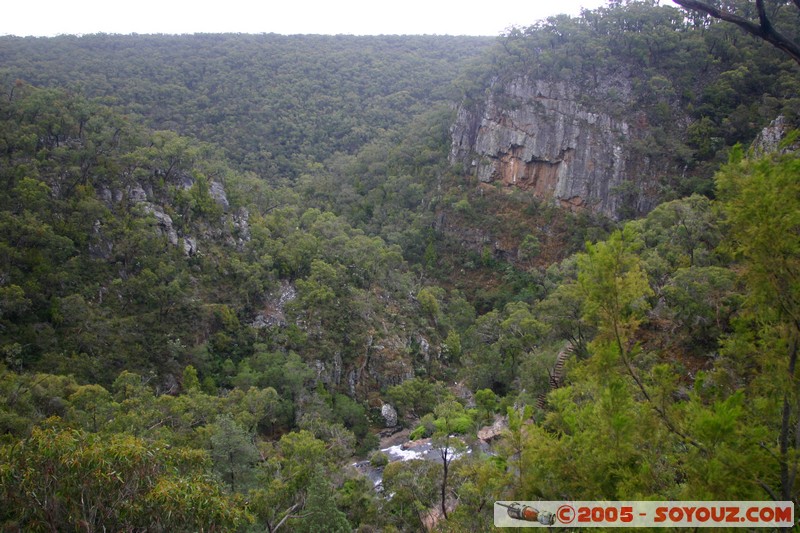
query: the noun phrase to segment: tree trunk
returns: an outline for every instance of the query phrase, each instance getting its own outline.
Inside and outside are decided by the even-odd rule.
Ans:
[[[789,459],[789,447],[797,447],[797,442],[792,442],[791,428],[792,406],[789,398],[790,394],[787,391],[784,395],[780,436],[779,440],[780,450],[781,466],[780,470],[781,490],[781,495],[784,500],[793,500],[793,489],[796,476],[796,467],[790,468]],[[794,331],[794,338],[791,342],[789,357],[789,364],[788,368],[790,383],[794,383],[798,351],[798,345],[797,336],[799,332]]]
[[[443,460],[443,475],[441,489],[441,508],[442,514],[445,519],[448,519],[447,515],[446,506],[446,494],[448,473],[448,469],[449,443],[449,438],[445,442],[446,446],[441,450],[441,456]]]

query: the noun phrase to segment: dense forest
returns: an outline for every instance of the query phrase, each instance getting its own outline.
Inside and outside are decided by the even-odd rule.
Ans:
[[[729,23],[654,1],[618,1],[576,17],[561,16],[510,30],[496,39],[434,36],[116,35],[0,39],[0,523],[8,531],[483,531],[492,528],[494,500],[799,500],[800,393],[796,369],[800,325],[800,68],[788,55]],[[530,191],[482,183],[467,169],[448,160],[456,113],[486,98],[501,99],[499,87],[523,76],[566,84],[588,108],[637,124],[634,155],[660,171],[653,175],[654,209],[613,220],[590,210],[566,210]],[[775,2],[771,15],[792,40],[800,34],[800,14],[790,2]],[[429,447],[436,459],[399,460],[387,451],[401,439]]]
[[[254,171],[267,180],[295,177],[313,163],[321,161],[336,153],[354,154],[362,145],[387,130],[396,130],[435,104],[455,99],[458,91],[451,84],[470,59],[478,56],[491,45],[492,39],[469,37],[384,36],[377,37],[204,34],[177,36],[116,36],[112,35],[64,36],[48,39],[5,37],[0,55],[4,76],[10,80],[21,79],[33,85],[64,88],[114,107],[137,122],[157,130],[169,130],[221,146],[240,169]]]

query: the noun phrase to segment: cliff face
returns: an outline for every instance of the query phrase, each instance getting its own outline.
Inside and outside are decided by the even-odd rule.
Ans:
[[[506,186],[530,190],[539,198],[553,200],[570,209],[589,209],[618,219],[623,209],[635,212],[645,211],[649,208],[647,195],[632,177],[643,175],[643,165],[631,162],[629,147],[632,134],[631,125],[602,113],[592,112],[580,104],[574,90],[565,84],[520,78],[495,89],[483,102],[472,106],[461,105],[452,132],[451,163],[461,163],[484,183],[499,182]]]

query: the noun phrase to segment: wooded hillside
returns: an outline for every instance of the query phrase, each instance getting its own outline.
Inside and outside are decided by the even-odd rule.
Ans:
[[[800,413],[796,364],[800,330],[800,166],[798,134],[800,71],[792,60],[730,26],[649,1],[613,2],[606,8],[520,27],[499,38],[294,36],[260,35],[0,37],[0,523],[10,531],[125,529],[133,531],[420,531],[490,530],[494,500],[796,500]],[[479,182],[465,167],[448,163],[456,109],[492,95],[498,84],[521,75],[571,84],[587,106],[642,121],[638,156],[665,163],[658,206],[642,217],[615,222],[588,210],[569,211],[520,189]],[[391,461],[379,438],[388,424],[426,442],[439,460]],[[381,475],[381,491],[363,471]],[[792,20],[788,9],[777,10],[783,24]]]

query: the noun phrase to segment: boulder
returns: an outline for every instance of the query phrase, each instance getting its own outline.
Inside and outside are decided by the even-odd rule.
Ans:
[[[384,418],[386,427],[393,427],[397,426],[398,419],[398,415],[396,409],[391,405],[387,403],[384,403],[381,408],[381,414]]]

